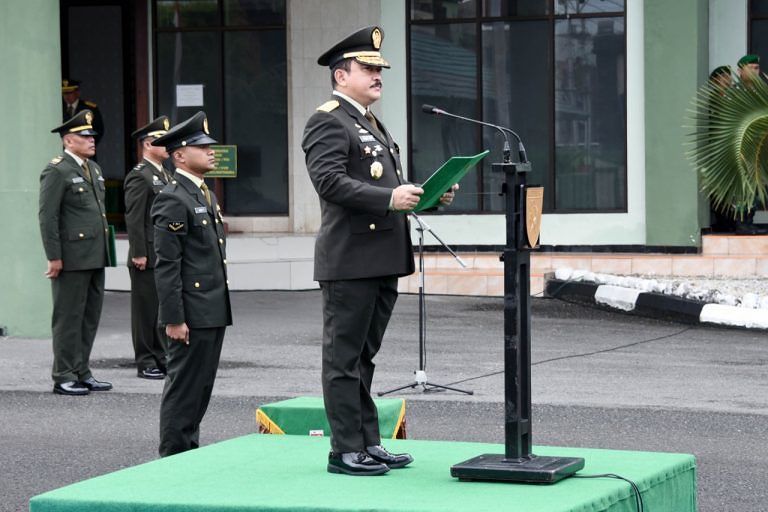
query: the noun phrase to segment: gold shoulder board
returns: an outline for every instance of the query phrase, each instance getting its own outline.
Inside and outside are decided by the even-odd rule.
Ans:
[[[336,100],[331,100],[323,104],[318,107],[317,106],[317,111],[330,112],[338,107],[339,107],[339,102]]]
[[[50,161],[50,164],[55,165],[59,163],[63,160],[63,156],[57,156]]]
[[[86,105],[90,107],[97,107],[97,104],[91,101],[86,100],[84,101],[85,105]]]

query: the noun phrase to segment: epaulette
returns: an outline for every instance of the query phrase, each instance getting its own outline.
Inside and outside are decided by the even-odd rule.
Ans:
[[[84,104],[90,107],[96,108],[97,106],[97,104],[91,101],[85,100],[84,99]]]
[[[316,108],[317,111],[322,111],[327,113],[330,112],[339,107],[340,103],[336,100],[330,100]]]
[[[64,156],[60,155],[55,157],[50,161],[51,166],[52,165],[56,165],[62,161]]]
[[[143,162],[138,163],[131,171],[141,171],[146,165],[146,163],[142,161]]]

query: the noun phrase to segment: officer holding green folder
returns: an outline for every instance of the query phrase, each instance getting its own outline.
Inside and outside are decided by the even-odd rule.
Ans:
[[[379,27],[371,26],[358,30],[335,45],[318,59],[318,65],[329,67],[334,90],[332,98],[318,108],[305,127],[302,145],[310,178],[319,196],[322,214],[321,226],[316,240],[314,278],[322,287],[324,325],[323,332],[322,381],[325,407],[331,431],[331,448],[327,468],[328,472],[355,475],[379,475],[408,464],[413,460],[409,454],[392,454],[380,445],[377,411],[370,393],[374,370],[373,358],[378,351],[397,298],[397,278],[414,273],[414,263],[407,214],[415,208],[424,190],[406,182],[403,174],[399,148],[386,128],[368,108],[382,95],[382,69],[391,67],[379,52],[384,33]],[[444,195],[442,203],[449,204],[453,198],[453,192]]]

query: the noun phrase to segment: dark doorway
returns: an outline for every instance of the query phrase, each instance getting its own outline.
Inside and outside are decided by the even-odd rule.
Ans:
[[[97,160],[103,171],[106,180],[108,221],[119,228],[123,228],[123,203],[122,182],[129,167],[133,165],[132,143],[129,137],[133,123],[134,88],[131,80],[132,70],[131,54],[132,42],[131,3],[127,1],[60,0],[61,35],[62,45],[62,70],[63,78],[80,80],[80,101],[90,101],[98,106],[104,121],[104,133],[97,147]]]

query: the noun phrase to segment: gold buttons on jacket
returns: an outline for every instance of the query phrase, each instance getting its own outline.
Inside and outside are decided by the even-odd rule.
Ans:
[[[84,192],[84,188],[83,187],[79,187],[78,190],[80,192]]]
[[[79,233],[79,238],[84,238],[85,235],[83,233]]]
[[[226,265],[227,264],[227,260],[225,259],[223,259],[223,263]]]
[[[224,242],[222,238],[219,238],[219,244],[223,244]]]
[[[376,225],[373,223],[369,225],[369,229],[371,230],[375,230],[376,229]]]
[[[195,282],[194,285],[195,288],[199,288],[200,287],[200,283],[199,282]]]
[[[203,225],[207,225],[208,223],[209,222],[205,219],[203,219],[202,222]]]

